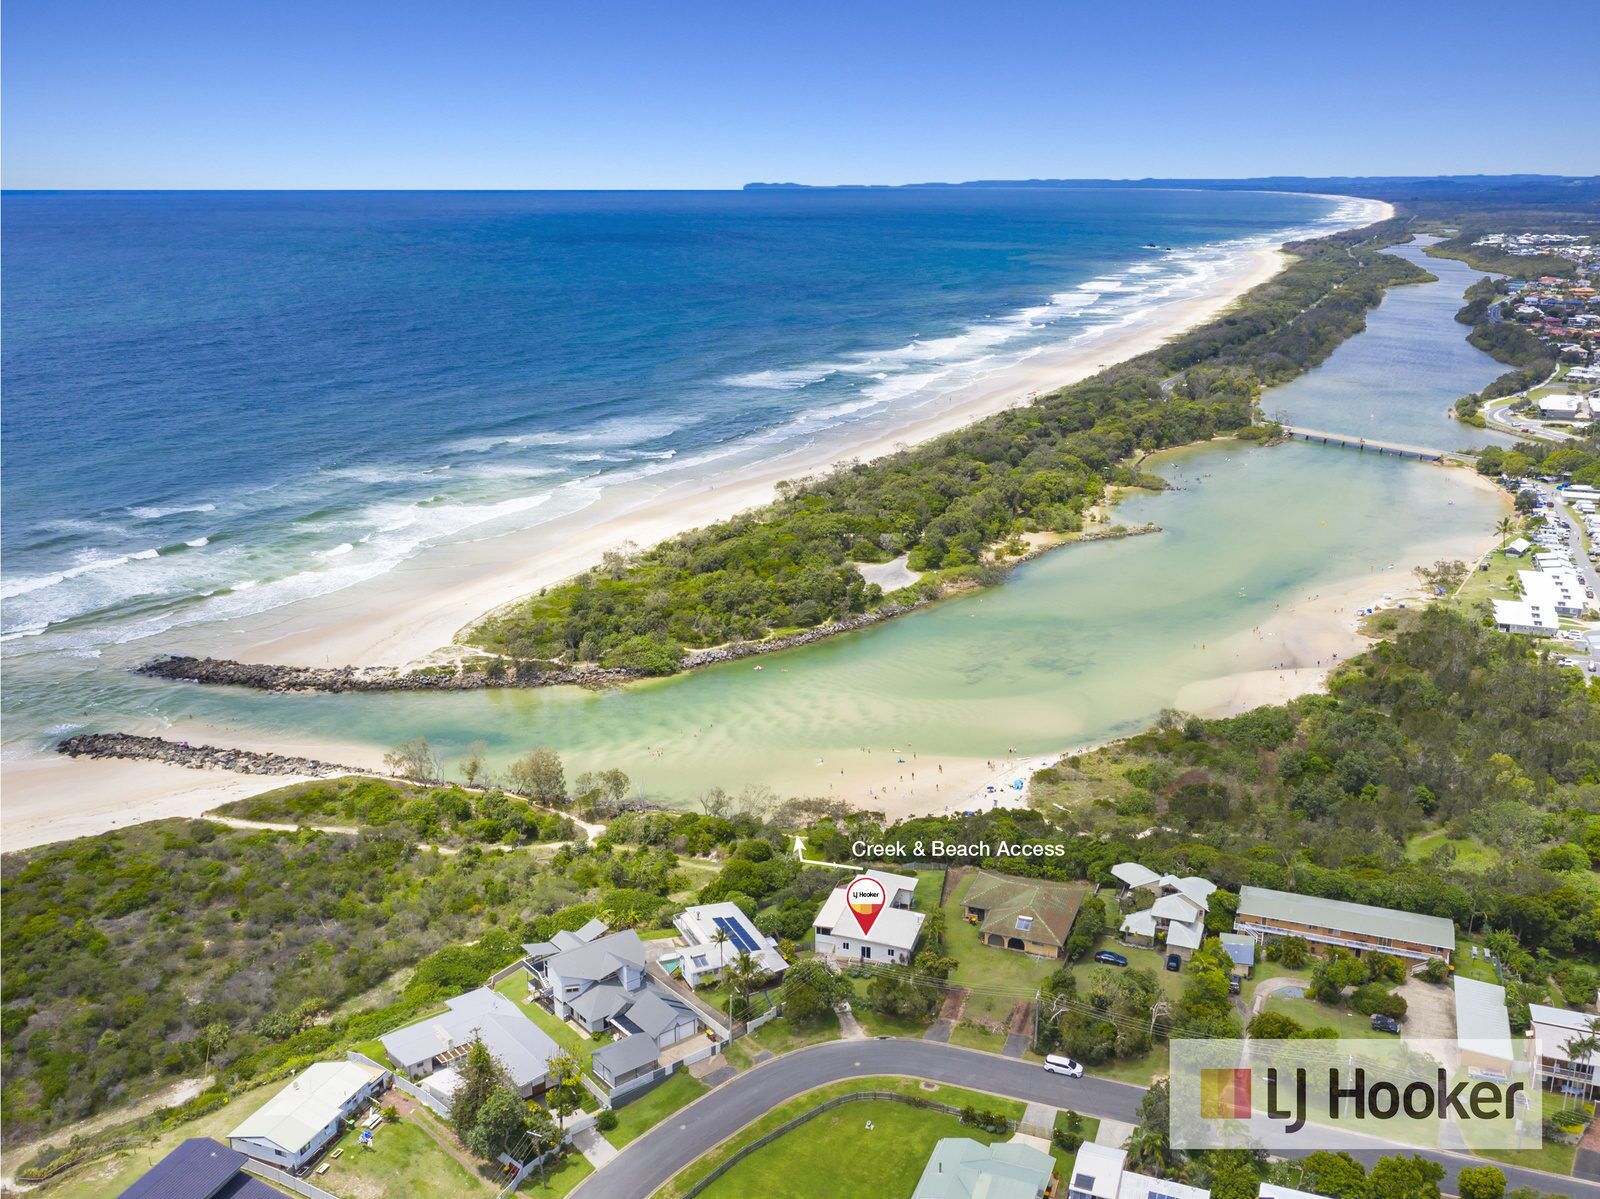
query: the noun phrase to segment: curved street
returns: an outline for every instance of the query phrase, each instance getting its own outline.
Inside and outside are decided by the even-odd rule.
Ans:
[[[1037,1064],[935,1042],[886,1038],[864,1041],[833,1041],[793,1051],[751,1068],[672,1115],[621,1150],[616,1157],[573,1190],[574,1199],[646,1199],[671,1178],[768,1111],[814,1088],[853,1078],[894,1075],[971,1088],[1014,1099],[1043,1103],[1098,1117],[1135,1122],[1143,1088],[1090,1075],[1076,1080],[1046,1072]],[[1509,1187],[1530,1186],[1542,1192],[1571,1195],[1578,1199],[1600,1199],[1600,1184],[1501,1164]],[[1449,1152],[1432,1151],[1421,1154],[1444,1165],[1448,1174],[1440,1189],[1454,1194],[1456,1170],[1464,1165],[1500,1164]],[[1386,1152],[1412,1153],[1412,1149],[1358,1151],[1353,1155],[1369,1165]]]

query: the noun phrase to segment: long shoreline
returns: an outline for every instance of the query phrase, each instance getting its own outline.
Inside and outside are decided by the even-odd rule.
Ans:
[[[1219,276],[1205,295],[1158,303],[1125,328],[1075,339],[950,393],[931,410],[915,412],[857,444],[818,443],[713,480],[687,479],[653,495],[616,488],[583,512],[528,530],[425,552],[376,580],[253,619],[213,652],[241,662],[289,667],[408,667],[450,660],[460,635],[487,615],[590,568],[607,551],[655,544],[688,530],[724,520],[772,501],[780,482],[811,476],[845,462],[871,460],[963,427],[1146,352],[1220,314],[1284,268],[1289,258],[1279,247],[1262,247],[1240,255],[1235,271]],[[1391,205],[1363,200],[1364,210],[1341,229],[1371,224],[1392,217]]]
[[[1281,249],[1263,248],[1243,257],[1239,271],[1221,279],[1205,297],[1169,302],[1144,315],[1139,327],[1038,355],[1022,370],[970,387],[939,409],[864,445],[816,452],[808,463],[795,453],[737,477],[669,492],[635,511],[622,503],[570,537],[519,559],[527,534],[512,534],[457,548],[445,557],[385,579],[375,600],[353,588],[330,598],[334,608],[318,607],[313,627],[286,627],[233,653],[245,661],[324,667],[354,663],[394,667],[427,662],[463,628],[494,609],[589,567],[606,549],[628,543],[647,544],[758,505],[772,497],[779,480],[807,475],[836,462],[878,456],[963,426],[1149,350],[1226,310],[1248,291],[1273,277],[1288,261]],[[196,815],[220,804],[291,780],[188,771],[155,763],[76,760],[50,756],[7,763],[6,849],[21,848],[167,816]],[[372,747],[262,736],[256,730],[187,725],[164,731],[253,749],[337,760],[375,769],[380,751]],[[977,759],[951,764],[949,797],[964,785],[979,794],[996,773],[994,765]],[[1392,209],[1373,203],[1348,228],[1386,219]],[[885,786],[871,805],[903,814]],[[1231,707],[1238,694],[1197,705]],[[440,576],[464,580],[439,586]]]

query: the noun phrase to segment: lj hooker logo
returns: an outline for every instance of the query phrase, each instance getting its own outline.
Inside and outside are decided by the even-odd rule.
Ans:
[[[1400,1146],[1508,1149],[1537,1147],[1542,1125],[1520,1062],[1485,1060],[1482,1054],[1462,1054],[1455,1042],[1303,1041],[1197,1041],[1173,1040],[1170,1100],[1172,1144],[1183,1149],[1238,1147],[1325,1149],[1370,1147],[1374,1137]]]

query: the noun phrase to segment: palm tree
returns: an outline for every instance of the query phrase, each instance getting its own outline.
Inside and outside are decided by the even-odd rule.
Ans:
[[[732,994],[730,1001],[730,1015],[734,1016],[742,1032],[748,1019],[749,1004],[748,999],[750,992],[765,981],[765,972],[746,951],[741,951],[733,963],[726,968],[725,975],[728,980]]]
[[[1573,1034],[1564,1044],[1563,1049],[1568,1059],[1576,1066],[1582,1063],[1589,1057],[1600,1050],[1600,1016],[1590,1020],[1585,1031]],[[1564,1092],[1563,1111],[1567,1105],[1567,1097]]]
[[[1509,539],[1516,528],[1516,523],[1510,516],[1503,516],[1498,522],[1496,526],[1496,532],[1502,541]]]
[[[1127,1152],[1127,1168],[1138,1172],[1160,1174],[1169,1167],[1171,1154],[1169,1131],[1165,1126],[1141,1123],[1135,1126],[1124,1146]]]

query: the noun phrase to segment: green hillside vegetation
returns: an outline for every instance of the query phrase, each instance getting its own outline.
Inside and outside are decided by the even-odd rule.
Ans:
[[[475,986],[520,955],[519,945],[599,917],[616,927],[663,927],[691,880],[670,848],[616,844],[564,846],[543,863],[527,853],[486,851],[471,845],[452,855],[418,848],[408,827],[349,834],[237,830],[202,820],[169,820],[5,856],[3,869],[4,1093],[7,1144],[132,1100],[174,1078],[213,1073],[220,1093],[273,1076],[390,1031],[438,1002]],[[672,843],[727,847],[760,827],[753,817],[714,820]],[[263,810],[295,810],[307,791],[300,786],[268,795]]]
[[[572,820],[496,790],[476,794],[455,786],[425,786],[368,778],[343,778],[283,788],[220,806],[216,814],[252,821],[334,827],[353,827],[401,830],[421,842],[457,846],[465,844],[513,844],[569,840],[578,834]]]
[[[881,606],[886,599],[851,563],[885,561],[907,553],[911,569],[927,573],[915,593],[933,596],[949,586],[993,579],[988,548],[1027,531],[1079,533],[1089,510],[1109,487],[1143,482],[1128,463],[1140,452],[1199,441],[1252,426],[1260,387],[1285,380],[1321,362],[1336,345],[1359,330],[1388,285],[1429,278],[1420,268],[1374,250],[1403,238],[1395,224],[1292,245],[1293,264],[1222,317],[1139,358],[919,447],[783,486],[774,505],[677,537],[634,556],[609,555],[599,567],[488,618],[471,635],[477,645],[518,659],[594,662],[664,675],[678,669],[685,647],[707,647],[841,620]]]

